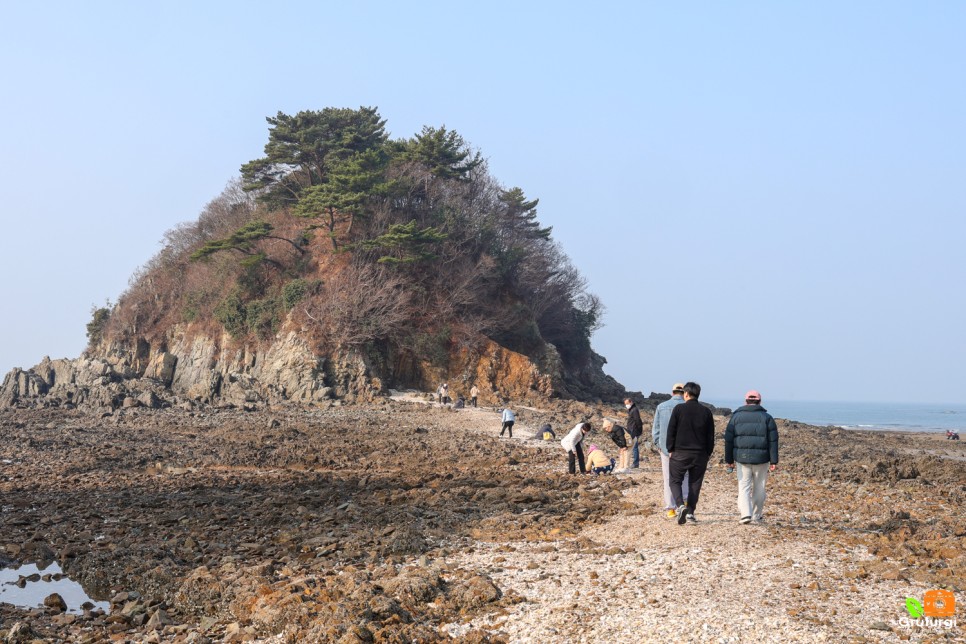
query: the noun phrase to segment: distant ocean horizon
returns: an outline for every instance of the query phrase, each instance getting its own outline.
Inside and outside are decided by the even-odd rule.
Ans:
[[[833,426],[849,429],[860,429],[898,431],[944,432],[953,429],[961,432],[966,431],[966,404],[910,403],[825,402],[815,401],[787,401],[766,399],[762,404],[772,416],[818,426]],[[727,402],[718,400],[707,400],[717,407],[727,407],[733,410],[742,405],[740,401]]]

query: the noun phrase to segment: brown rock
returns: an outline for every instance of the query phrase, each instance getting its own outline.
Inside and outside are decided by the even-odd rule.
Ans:
[[[462,583],[452,590],[450,595],[455,604],[464,610],[478,607],[490,602],[495,601],[501,597],[502,593],[489,577],[484,575],[477,575]]]
[[[25,622],[17,622],[8,630],[6,637],[5,642],[9,644],[21,644],[32,641],[34,638],[34,634],[29,625]]]
[[[57,593],[53,593],[44,598],[44,605],[56,612],[65,612],[67,609],[67,605],[62,596]]]
[[[404,571],[399,575],[384,584],[384,589],[387,594],[397,599],[405,606],[414,606],[431,601],[439,594],[442,584],[439,574],[434,571],[420,568]]]
[[[168,615],[166,611],[158,609],[153,613],[147,623],[146,628],[150,630],[157,630],[174,623]]]

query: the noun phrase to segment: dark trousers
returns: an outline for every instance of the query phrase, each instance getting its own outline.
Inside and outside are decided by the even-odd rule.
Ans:
[[[477,397],[475,396],[473,397],[471,397],[471,403],[475,409],[476,406],[477,408]]]
[[[508,435],[512,438],[512,428],[514,424],[514,421],[504,421],[501,429],[500,436],[503,436],[504,431],[508,431]]]
[[[575,460],[579,463],[580,473],[586,473],[584,455],[580,443],[576,443],[575,450],[568,451],[568,458],[569,474],[576,474]]]
[[[695,510],[698,502],[701,488],[710,456],[702,452],[696,452],[674,451],[669,460],[669,487],[676,506],[685,505],[682,492],[682,483],[686,473],[689,478],[689,491],[686,503],[691,513]]]

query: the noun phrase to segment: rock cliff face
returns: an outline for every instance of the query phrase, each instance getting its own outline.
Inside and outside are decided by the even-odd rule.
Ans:
[[[601,371],[604,360],[599,355],[578,374],[565,374],[558,352],[549,344],[540,359],[533,359],[484,339],[476,349],[453,348],[444,368],[411,356],[370,357],[357,352],[321,356],[293,329],[278,335],[273,343],[261,346],[239,345],[226,335],[218,337],[190,333],[188,328],[179,325],[153,344],[142,337],[126,345],[115,341],[74,360],[45,360],[31,369],[10,371],[0,387],[0,406],[80,406],[98,408],[206,404],[254,408],[283,401],[328,405],[368,400],[388,392],[389,386],[434,391],[441,382],[450,382],[451,396],[467,395],[474,384],[479,387],[482,404],[498,404],[508,400],[523,402],[559,397],[616,402],[626,393],[621,385]]]

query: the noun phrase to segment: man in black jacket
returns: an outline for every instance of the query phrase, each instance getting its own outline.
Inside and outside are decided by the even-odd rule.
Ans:
[[[735,410],[729,421],[725,434],[725,460],[729,474],[737,461],[739,486],[738,499],[741,524],[761,521],[766,494],[765,487],[769,471],[775,471],[778,461],[778,435],[777,426],[773,418],[761,405],[761,395],[757,390],[750,390],[745,396],[745,405]]]
[[[684,386],[684,403],[673,408],[667,431],[667,447],[669,454],[669,486],[677,508],[677,523],[683,525],[686,520],[695,521],[694,515],[708,462],[714,449],[714,421],[711,411],[699,402],[701,388],[699,384],[688,381]],[[682,482],[686,473],[689,478],[689,490],[687,500],[682,497]]]
[[[630,450],[631,460],[631,468],[635,469],[639,468],[640,457],[639,448],[639,444],[640,438],[643,432],[643,424],[637,405],[630,399],[628,398],[623,401],[628,412],[628,418],[626,430],[631,438]]]

